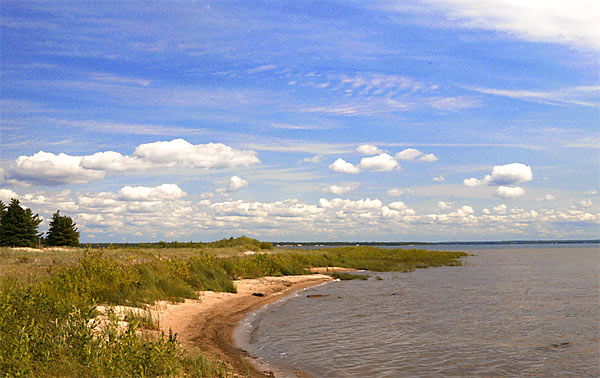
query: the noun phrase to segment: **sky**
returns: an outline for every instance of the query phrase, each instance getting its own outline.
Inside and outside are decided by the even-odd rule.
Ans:
[[[45,219],[39,230],[45,231],[55,210],[73,218],[81,233],[80,242],[208,241],[241,234],[269,241],[440,241],[551,239],[591,239],[600,237],[600,77],[600,5],[591,1],[440,0],[412,1],[356,1],[40,2],[2,1],[0,11],[0,201],[17,198]]]

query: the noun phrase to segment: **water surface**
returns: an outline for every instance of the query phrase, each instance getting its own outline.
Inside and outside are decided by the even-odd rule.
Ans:
[[[600,251],[597,245],[559,246],[466,247],[461,249],[476,255],[464,258],[464,266],[423,269],[410,273],[367,273],[373,276],[367,281],[338,281],[303,291],[288,299],[271,305],[248,317],[237,333],[238,343],[252,354],[272,364],[273,368],[288,375],[297,368],[317,377],[479,376],[600,376]],[[308,298],[306,294],[324,294],[319,298]],[[375,280],[377,274],[384,280]]]

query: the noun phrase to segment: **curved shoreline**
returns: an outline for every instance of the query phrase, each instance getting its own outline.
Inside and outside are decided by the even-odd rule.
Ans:
[[[198,349],[211,357],[227,363],[234,368],[235,372],[244,376],[256,376],[261,377],[272,375],[268,372],[261,372],[258,364],[250,362],[248,353],[235,347],[233,340],[233,333],[242,319],[249,313],[267,304],[272,303],[298,290],[332,280],[330,276],[318,274],[299,276],[265,277],[254,279],[245,279],[235,281],[238,293],[200,292],[197,300],[188,300],[180,304],[172,304],[161,302],[153,306],[155,315],[159,320],[161,329],[167,332],[171,329],[175,333],[186,349]],[[252,295],[258,293],[264,296]]]

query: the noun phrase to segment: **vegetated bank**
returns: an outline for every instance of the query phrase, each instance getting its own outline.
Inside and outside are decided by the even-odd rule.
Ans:
[[[158,300],[180,301],[186,298],[197,298],[197,292],[203,290],[236,292],[233,279],[306,274],[311,267],[335,266],[376,271],[408,271],[425,267],[461,264],[462,252],[438,252],[411,250],[386,250],[373,247],[352,247],[305,251],[273,251],[265,244],[265,253],[243,254],[247,240],[241,239],[237,246],[234,239],[225,239],[224,248],[166,249],[117,248],[30,252],[6,248],[0,250],[0,372],[7,376],[107,377],[124,376],[231,376],[234,371],[243,375],[247,372],[243,366],[229,366],[204,355],[200,351],[183,351],[175,335],[142,329],[139,318],[133,317],[126,332],[120,331],[117,316],[110,316],[107,324],[98,328],[96,305],[115,305],[144,306]]]

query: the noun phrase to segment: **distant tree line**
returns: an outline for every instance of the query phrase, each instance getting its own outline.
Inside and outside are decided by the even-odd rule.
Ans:
[[[11,199],[10,205],[7,205],[0,201],[0,246],[19,247],[37,247],[42,245],[53,246],[79,246],[79,233],[77,230],[76,225],[70,217],[60,215],[60,211],[54,213],[45,238],[43,234],[38,232],[38,226],[42,221],[37,213],[34,215],[31,209],[21,207],[19,199]]]
[[[186,242],[172,241],[170,242],[162,241],[151,243],[128,243],[89,243],[85,245],[91,248],[189,248],[194,248],[198,249],[207,248],[233,248],[255,250],[255,251],[273,249],[273,244],[268,242],[262,242],[256,239],[251,238],[244,236],[235,238],[231,237],[212,242]]]

